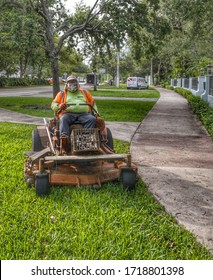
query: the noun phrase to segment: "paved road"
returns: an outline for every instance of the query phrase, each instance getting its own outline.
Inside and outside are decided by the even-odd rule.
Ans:
[[[35,87],[17,88],[0,88],[0,97],[15,96],[21,96],[25,97],[29,96],[34,97],[52,97],[52,87],[48,86],[43,86],[41,87]]]
[[[52,87],[48,86],[45,86],[41,87],[32,87],[24,88],[8,89],[0,88],[0,97],[14,96],[33,97],[43,97],[52,98],[53,96],[52,91]],[[94,98],[97,100],[125,100],[144,101],[154,101],[154,102],[158,100],[158,98],[139,98],[119,97],[107,97],[95,96],[95,93],[93,93]],[[86,86],[85,86],[81,88],[90,88]]]

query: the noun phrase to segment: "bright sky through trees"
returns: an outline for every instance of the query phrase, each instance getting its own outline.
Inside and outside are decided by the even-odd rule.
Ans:
[[[68,9],[71,11],[73,11],[76,3],[80,2],[82,0],[66,0],[66,1],[64,0],[65,4],[65,5],[67,8]],[[96,0],[84,0],[84,3],[91,6],[95,3]]]

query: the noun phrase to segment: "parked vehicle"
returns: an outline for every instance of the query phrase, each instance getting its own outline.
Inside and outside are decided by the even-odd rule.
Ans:
[[[96,85],[99,85],[99,79],[97,74],[96,77],[95,76],[95,74],[94,73],[90,73],[86,75],[86,83],[89,84],[93,84],[94,86],[95,82],[95,78],[96,78]]]
[[[128,77],[127,80],[127,89],[139,89],[146,88],[146,89],[148,88],[148,84],[145,78],[139,77]]]
[[[59,77],[59,83],[62,84],[66,83],[66,79],[65,79],[61,77]],[[47,79],[50,85],[54,84],[53,83],[53,78],[49,78]]]

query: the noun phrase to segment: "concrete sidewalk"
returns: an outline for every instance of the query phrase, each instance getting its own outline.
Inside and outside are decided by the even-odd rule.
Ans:
[[[160,98],[156,104],[138,128],[131,142],[131,148],[132,160],[138,165],[140,178],[148,185],[150,190],[161,204],[165,207],[165,210],[171,213],[179,223],[183,225],[195,235],[199,241],[209,249],[213,254],[213,142],[201,124],[193,114],[188,105],[186,99],[174,92],[169,90],[158,88],[161,94]]]

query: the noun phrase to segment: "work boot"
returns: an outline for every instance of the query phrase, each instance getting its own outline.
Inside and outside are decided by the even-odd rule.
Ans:
[[[66,135],[62,135],[60,138],[60,153],[61,155],[65,155],[68,154],[69,150],[69,148],[68,137]]]

